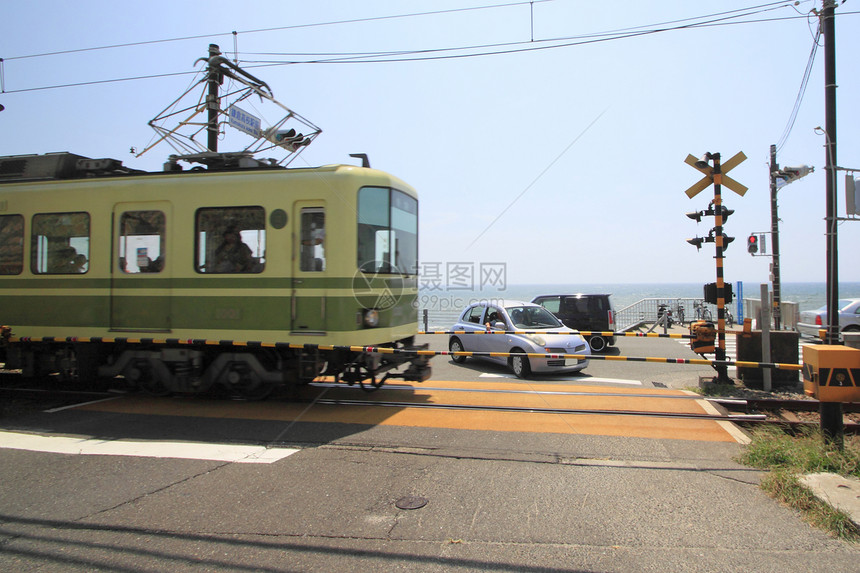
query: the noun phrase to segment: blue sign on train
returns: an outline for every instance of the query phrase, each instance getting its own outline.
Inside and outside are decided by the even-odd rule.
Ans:
[[[235,106],[229,107],[229,125],[254,137],[260,137],[261,127],[261,119]]]

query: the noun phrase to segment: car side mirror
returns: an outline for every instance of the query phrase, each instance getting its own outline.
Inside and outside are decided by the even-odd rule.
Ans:
[[[498,330],[504,330],[506,329],[506,325],[505,323],[501,321],[497,321],[492,325],[493,329]]]

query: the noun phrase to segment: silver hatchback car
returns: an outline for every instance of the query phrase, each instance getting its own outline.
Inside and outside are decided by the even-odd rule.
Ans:
[[[590,355],[590,350],[584,338],[571,329],[565,326],[550,312],[540,305],[527,302],[502,300],[504,301],[483,301],[472,304],[463,310],[452,330],[469,332],[504,331],[536,331],[529,334],[451,334],[449,340],[449,350],[453,352],[509,353],[562,354]],[[557,358],[518,356],[492,356],[488,354],[482,354],[474,357],[508,365],[518,378],[527,378],[533,373],[567,373],[581,371],[588,365],[588,358]],[[468,356],[452,356],[454,362],[463,364]]]
[[[860,331],[860,299],[842,299],[838,301],[838,328],[839,332],[856,332]],[[800,321],[797,325],[797,329],[801,335],[818,338],[819,330],[826,327],[827,317],[827,309],[826,305],[816,310],[804,311],[800,313]]]

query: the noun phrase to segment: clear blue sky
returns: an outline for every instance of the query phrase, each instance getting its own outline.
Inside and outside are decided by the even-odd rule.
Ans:
[[[724,189],[724,202],[734,210],[725,232],[737,238],[726,251],[725,276],[728,281],[767,282],[770,257],[750,257],[744,245],[749,232],[770,230],[768,175],[769,146],[779,142],[789,120],[812,48],[819,1],[770,3],[763,0],[729,0],[711,3],[659,0],[509,2],[449,1],[350,1],[164,2],[5,0],[0,28],[3,92],[0,96],[0,155],[69,151],[91,157],[115,157],[139,169],[158,170],[171,149],[164,144],[136,159],[128,148],[144,149],[154,137],[147,123],[189,86],[192,74],[50,89],[33,88],[193,71],[211,41],[232,57],[235,29],[239,63],[269,84],[276,98],[324,130],[293,166],[356,162],[349,153],[368,153],[372,165],[410,182],[419,191],[422,262],[507,263],[508,283],[714,282],[714,245],[696,251],[684,239],[706,235],[714,220],[697,224],[683,213],[707,208],[712,187],[691,200],[683,192],[701,176],[683,162],[688,153],[720,152],[724,161],[742,150],[749,158],[730,174],[750,189],[744,198]],[[825,281],[825,138],[814,130],[824,124],[823,46],[818,51],[795,123],[778,156],[781,165],[812,164],[815,173],[780,190],[782,281]],[[840,166],[860,168],[860,3],[847,2],[837,9],[838,159]],[[839,225],[840,281],[860,281],[860,221]],[[331,58],[301,54],[408,52],[395,62],[309,63],[256,67],[258,61],[291,62]],[[246,136],[232,131],[221,144],[222,150],[247,144]],[[629,32],[672,28],[707,21],[724,23],[629,36]],[[844,216],[844,174],[839,175],[839,216]],[[130,43],[140,45],[85,51],[71,51]],[[449,56],[503,51],[508,53],[454,58]],[[416,50],[470,49],[418,54]]]

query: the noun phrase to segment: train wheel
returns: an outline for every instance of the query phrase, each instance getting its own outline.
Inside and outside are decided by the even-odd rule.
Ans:
[[[171,394],[171,389],[156,375],[152,371],[148,370],[143,372],[141,377],[137,382],[141,389],[148,394],[155,396],[162,397],[167,396]]]
[[[236,365],[227,375],[227,384],[231,392],[242,398],[250,401],[263,400],[271,394],[277,385],[273,382],[269,382],[265,381],[253,371],[243,367],[243,365]]]
[[[274,390],[276,386],[274,383],[261,382],[256,385],[242,386],[234,388],[241,397],[250,401],[256,401],[266,399]]]
[[[351,386],[357,382],[362,389],[369,392],[376,390],[383,385],[383,380],[377,381],[374,374],[362,364],[353,363],[346,366],[346,367],[339,378]],[[369,379],[369,384],[365,384]]]

